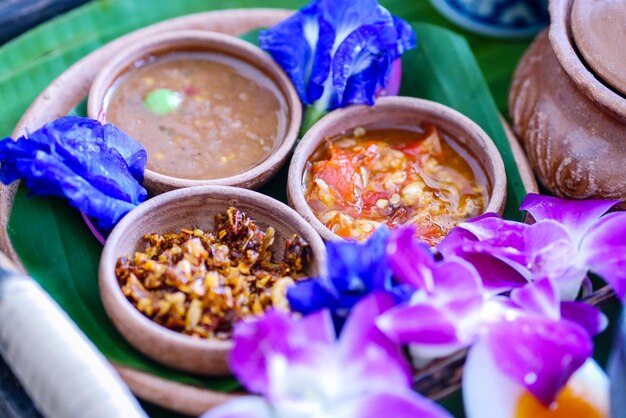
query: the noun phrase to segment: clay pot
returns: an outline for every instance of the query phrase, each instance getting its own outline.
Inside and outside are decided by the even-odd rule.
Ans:
[[[622,0],[554,0],[551,4],[552,26],[538,37],[524,56],[515,74],[509,98],[510,114],[515,132],[522,142],[534,171],[542,185],[552,193],[562,197],[582,199],[589,198],[626,199],[626,179],[624,168],[626,157],[626,100],[620,92],[626,91],[626,61],[622,52],[626,37],[623,31],[626,2]],[[583,62],[577,51],[588,60]],[[620,51],[617,55],[610,51]]]
[[[200,186],[177,190],[160,195],[140,205],[121,220],[110,234],[101,257],[99,272],[100,295],[107,314],[121,334],[138,350],[157,361],[173,368],[196,374],[211,375],[229,375],[227,356],[232,346],[232,341],[226,341],[194,338],[168,329],[152,321],[139,312],[124,296],[115,276],[115,267],[117,259],[122,256],[130,256],[144,248],[142,239],[145,234],[176,231],[182,228],[198,228],[208,231],[213,230],[214,213],[224,212],[231,206],[244,210],[261,228],[274,227],[276,234],[272,248],[277,257],[283,254],[285,241],[297,233],[310,244],[313,254],[304,271],[309,276],[321,274],[326,264],[326,255],[324,243],[314,229],[293,210],[286,205],[259,193],[235,187],[209,186]]]
[[[259,69],[273,81],[283,96],[288,109],[288,121],[284,137],[277,139],[278,143],[270,156],[257,165],[245,171],[228,177],[203,180],[193,180],[165,175],[146,168],[144,185],[152,195],[179,188],[206,185],[234,186],[252,189],[257,189],[271,179],[287,160],[298,136],[302,115],[302,107],[296,91],[288,77],[273,59],[258,47],[232,36],[215,32],[191,30],[165,32],[159,35],[146,35],[137,40],[122,51],[111,61],[104,66],[95,79],[89,93],[88,106],[89,117],[98,118],[103,110],[108,92],[120,76],[136,67],[136,64],[147,60],[148,58],[174,52],[200,51],[217,52],[243,61]]]
[[[460,113],[446,106],[430,101],[407,97],[384,97],[378,99],[374,106],[355,106],[334,110],[315,124],[305,135],[296,149],[289,168],[288,187],[288,203],[309,222],[325,240],[334,240],[343,239],[328,229],[315,215],[305,198],[303,180],[307,162],[311,156],[326,140],[352,131],[356,128],[399,127],[421,126],[425,123],[433,124],[447,134],[474,157],[483,170],[489,185],[489,198],[484,211],[502,213],[506,198],[506,174],[501,156],[492,140],[478,125]]]

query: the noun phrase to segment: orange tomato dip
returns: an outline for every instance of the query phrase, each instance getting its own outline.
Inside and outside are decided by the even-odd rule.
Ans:
[[[391,228],[401,225],[413,225],[420,240],[432,246],[438,244],[449,231],[459,223],[482,213],[486,199],[485,177],[476,160],[456,143],[444,136],[432,125],[423,130],[397,129],[379,129],[367,131],[358,127],[352,134],[330,139],[314,153],[308,163],[304,178],[306,199],[315,214],[324,225],[341,237],[359,240],[367,239],[382,224]]]

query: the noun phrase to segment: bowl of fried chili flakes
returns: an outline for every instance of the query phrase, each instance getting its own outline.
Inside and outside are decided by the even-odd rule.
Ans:
[[[288,206],[253,191],[229,187],[205,186],[178,190],[161,195],[139,206],[120,221],[107,240],[100,263],[100,290],[105,310],[117,328],[133,346],[154,359],[171,367],[199,374],[220,375],[229,373],[226,358],[231,346],[231,334],[234,323],[263,313],[269,309],[290,310],[286,295],[287,288],[300,280],[320,273],[325,259],[324,243],[313,228]]]

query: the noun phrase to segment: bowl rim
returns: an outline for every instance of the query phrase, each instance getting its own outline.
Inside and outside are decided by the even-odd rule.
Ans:
[[[289,204],[304,218],[310,223],[325,240],[346,240],[331,231],[319,220],[310,207],[304,195],[303,175],[307,160],[317,149],[324,138],[320,133],[324,130],[334,125],[341,125],[350,118],[382,108],[396,109],[401,108],[421,114],[427,113],[436,113],[440,118],[445,119],[448,123],[463,127],[471,141],[480,144],[492,166],[484,168],[485,175],[491,183],[492,189],[489,195],[489,203],[482,213],[493,212],[502,214],[506,202],[507,188],[506,172],[503,160],[494,142],[480,126],[463,114],[449,107],[436,102],[412,97],[399,96],[378,98],[374,107],[363,105],[355,105],[332,111],[317,122],[304,136],[296,148],[289,167],[288,186],[288,196]],[[489,168],[493,170],[494,175],[490,177]],[[441,129],[446,130],[446,126],[438,125]],[[351,126],[346,126],[345,130],[349,130]],[[478,152],[471,150],[475,155]]]
[[[190,336],[174,331],[156,323],[139,312],[125,297],[115,275],[115,265],[117,260],[116,249],[128,230],[134,228],[135,222],[141,218],[162,207],[175,204],[181,199],[208,196],[216,197],[226,202],[231,199],[244,199],[248,204],[264,208],[271,208],[276,215],[287,219],[289,224],[304,238],[304,234],[314,255],[313,259],[321,275],[326,265],[326,254],[324,242],[316,231],[294,210],[285,204],[261,193],[246,189],[228,186],[217,186],[211,185],[178,189],[164,193],[146,201],[123,217],[112,231],[104,247],[100,260],[98,277],[100,298],[104,301],[104,293],[111,297],[114,305],[119,308],[123,317],[133,322],[134,326],[140,327],[150,337],[158,339],[162,345],[175,346],[185,350],[202,351],[229,351],[233,346],[233,339],[223,340],[194,338]],[[104,303],[105,311],[117,329],[117,325],[111,316],[108,305]],[[143,352],[138,346],[134,347]],[[249,215],[254,219],[253,213]]]
[[[113,83],[135,63],[150,55],[159,55],[160,51],[179,52],[187,50],[190,45],[202,45],[201,49],[207,51],[216,50],[220,53],[231,56],[245,62],[263,72],[276,86],[282,95],[288,111],[288,119],[284,136],[269,156],[254,166],[246,170],[230,176],[212,179],[188,179],[163,174],[146,168],[144,176],[146,185],[157,184],[169,189],[206,185],[240,186],[250,188],[261,186],[267,178],[262,175],[276,171],[284,162],[295,145],[298,137],[302,119],[302,105],[298,94],[288,76],[278,64],[264,51],[258,47],[237,37],[217,32],[198,30],[173,30],[154,36],[146,36],[130,45],[99,71],[90,89],[87,104],[88,116],[106,123],[106,115],[103,111],[103,102]]]

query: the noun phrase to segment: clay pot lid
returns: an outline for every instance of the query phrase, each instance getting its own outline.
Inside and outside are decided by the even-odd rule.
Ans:
[[[571,15],[571,26],[575,44],[587,63],[596,74],[608,84],[623,94],[626,94],[626,54],[623,53],[626,42],[626,0],[574,0]]]

